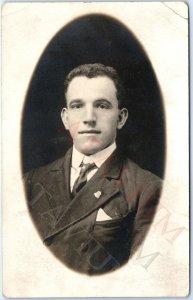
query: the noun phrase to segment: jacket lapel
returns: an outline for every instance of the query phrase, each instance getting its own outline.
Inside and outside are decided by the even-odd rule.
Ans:
[[[53,230],[45,237],[45,241],[46,240],[52,237],[75,224],[83,219],[99,208],[108,201],[112,198],[118,193],[120,189],[117,181],[120,177],[122,166],[122,160],[120,156],[115,152],[114,152],[89,181],[75,197],[74,199],[70,201],[70,185],[69,181],[70,167],[70,160],[67,156],[67,162],[62,166],[66,168],[64,174],[65,185],[66,187],[65,197],[68,199],[68,204],[60,215]],[[68,154],[71,155],[71,153]]]

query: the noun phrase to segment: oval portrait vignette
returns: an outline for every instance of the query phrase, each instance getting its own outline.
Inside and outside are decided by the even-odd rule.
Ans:
[[[21,154],[27,202],[31,218],[45,246],[61,261],[68,267],[78,272],[90,275],[104,274],[117,269],[124,265],[144,240],[153,220],[160,196],[165,164],[165,116],[160,88],[150,61],[141,44],[130,30],[117,20],[106,15],[98,14],[90,14],[75,19],[62,28],[48,43],[37,64],[28,88],[23,111],[21,139]]]

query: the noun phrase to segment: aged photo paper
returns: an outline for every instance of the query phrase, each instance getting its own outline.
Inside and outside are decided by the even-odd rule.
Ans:
[[[189,77],[188,44],[189,40],[188,25],[188,6],[182,2],[94,2],[86,3],[80,2],[66,3],[26,3],[5,3],[2,10],[2,74],[3,78],[2,91],[3,161],[2,167],[3,181],[3,292],[6,297],[116,297],[180,297],[189,295],[189,109]],[[145,239],[139,246],[127,263],[112,272],[92,276],[78,272],[68,267],[54,255],[42,241],[30,216],[23,184],[23,173],[30,171],[34,167],[39,167],[37,160],[33,165],[34,153],[28,152],[28,160],[25,160],[21,147],[23,136],[23,119],[27,110],[26,102],[33,87],[32,82],[35,69],[43,57],[42,55],[52,39],[72,21],[92,14],[111,18],[122,24],[135,38],[139,42],[147,56],[159,87],[163,109],[162,119],[156,119],[157,123],[164,124],[165,132],[165,140],[163,148],[158,149],[163,158],[161,174],[155,174],[163,178],[163,185],[162,192],[155,216]],[[52,91],[51,87],[46,91],[46,85],[41,80],[43,101],[50,97]],[[36,134],[29,131],[26,141],[33,143],[36,139]],[[143,143],[145,156],[153,150],[147,144],[146,148]],[[99,190],[94,193],[96,199],[100,198],[102,192]],[[81,60],[81,49],[77,50],[77,61]],[[151,140],[156,142],[160,137],[151,135]],[[78,42],[75,38],[72,42],[75,49]],[[148,106],[148,99],[145,99],[144,111]],[[143,163],[142,152],[137,159]],[[64,131],[59,127],[58,131],[61,137]],[[156,162],[156,156],[152,156],[152,161]],[[57,158],[53,156],[53,160],[60,157],[59,149]],[[113,34],[106,30],[106,36]],[[46,120],[48,116],[42,116],[42,120]],[[69,51],[69,60],[73,52]],[[151,166],[151,156],[148,161]],[[31,98],[35,102],[40,100]],[[89,46],[87,50],[89,58]],[[57,72],[53,76],[58,76]]]

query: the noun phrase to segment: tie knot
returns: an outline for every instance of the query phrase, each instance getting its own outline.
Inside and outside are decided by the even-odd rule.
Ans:
[[[85,163],[87,164],[83,163],[81,165],[81,169],[80,174],[85,174],[95,168],[96,168],[96,167],[95,163]]]
[[[94,164],[96,163],[82,163],[81,166],[81,168],[79,176],[75,182],[74,185],[72,192],[72,194],[73,196],[82,189],[82,188],[87,182],[87,176],[89,172],[90,171],[95,168],[97,168],[98,167]]]

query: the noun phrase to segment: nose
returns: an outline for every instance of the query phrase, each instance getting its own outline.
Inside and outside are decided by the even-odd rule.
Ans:
[[[84,121],[82,121],[86,124],[90,124],[88,125],[94,126],[96,123],[96,115],[94,109],[92,105],[87,105],[85,111]]]

